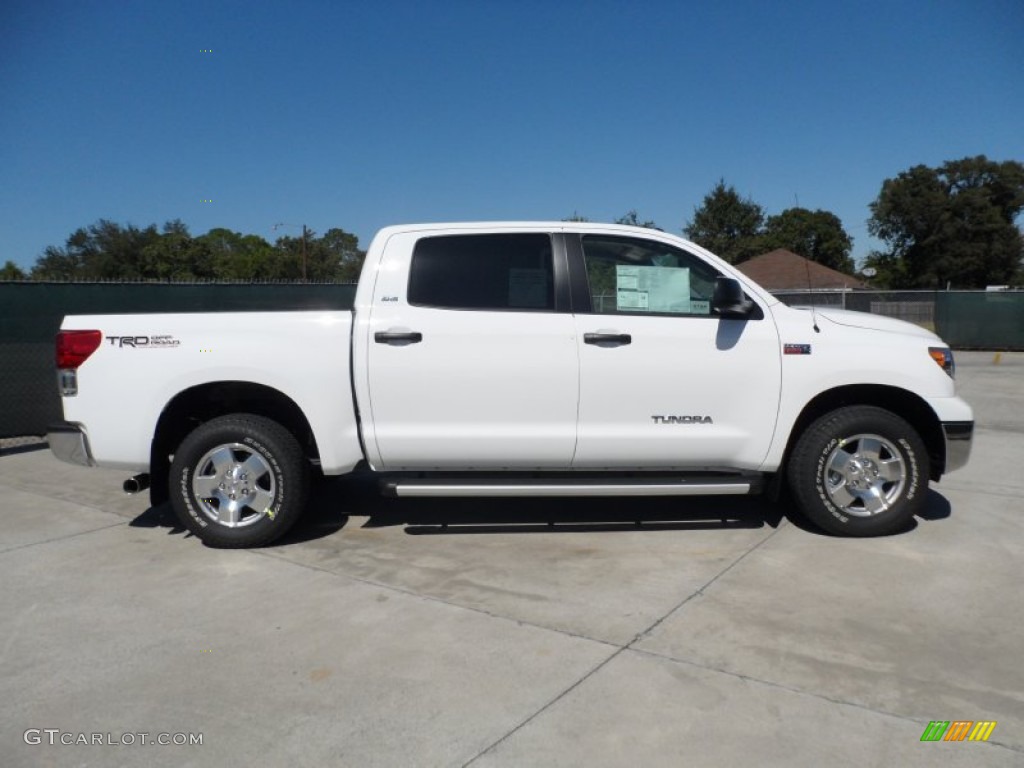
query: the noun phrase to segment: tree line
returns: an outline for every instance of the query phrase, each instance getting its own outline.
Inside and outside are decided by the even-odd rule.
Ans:
[[[365,253],[359,247],[357,236],[337,228],[328,229],[322,236],[304,227],[302,236],[284,236],[271,243],[257,235],[246,235],[223,228],[215,228],[201,236],[192,236],[184,223],[179,220],[168,221],[160,229],[154,224],[141,228],[102,219],[72,233],[63,246],[48,246],[27,275],[10,261],[0,271],[0,279],[65,280],[138,280],[183,281],[222,280],[348,282],[357,279]]]
[[[889,289],[983,288],[987,285],[1024,285],[1024,236],[1016,223],[1024,207],[1024,164],[1015,161],[995,162],[982,155],[948,162],[934,168],[919,164],[883,182],[879,195],[869,206],[868,232],[885,245],[868,255],[860,271],[874,287]],[[179,219],[141,229],[102,219],[71,234],[63,246],[48,246],[27,275],[10,260],[0,270],[0,280],[270,280],[352,281],[358,277],[364,256],[356,236],[336,227],[319,236],[303,227],[303,237],[281,237],[271,244],[262,237],[219,228],[194,237]],[[695,208],[682,233],[733,264],[780,247],[849,275],[857,270],[851,255],[853,240],[834,213],[793,206],[774,215],[721,179]],[[660,229],[633,210],[618,219],[617,223]],[[587,221],[576,212],[566,220]]]

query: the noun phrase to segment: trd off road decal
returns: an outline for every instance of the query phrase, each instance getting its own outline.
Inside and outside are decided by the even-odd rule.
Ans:
[[[106,336],[110,345],[120,348],[128,347],[138,349],[151,349],[179,347],[181,342],[172,335],[163,334],[161,335]]]

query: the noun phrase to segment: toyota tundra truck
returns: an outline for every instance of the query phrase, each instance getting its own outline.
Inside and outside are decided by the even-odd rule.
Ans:
[[[383,492],[400,496],[644,496],[742,495],[783,490],[804,516],[832,535],[869,536],[900,531],[922,508],[929,483],[967,463],[973,435],[972,409],[955,394],[953,352],[931,331],[887,317],[832,309],[797,309],[777,300],[731,265],[691,242],[661,231],[616,225],[559,222],[404,225],[385,228],[372,240],[350,310],[67,316],[55,342],[64,421],[48,430],[50,449],[62,461],[133,471],[125,490],[149,489],[153,504],[169,501],[183,525],[211,547],[250,547],[268,544],[283,535],[303,513],[312,474],[377,473]]]

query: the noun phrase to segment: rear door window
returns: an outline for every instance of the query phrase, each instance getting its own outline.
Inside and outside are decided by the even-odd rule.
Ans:
[[[554,280],[551,237],[543,233],[511,233],[513,234],[451,235],[424,238],[418,241],[413,252],[409,279],[408,298],[409,304],[449,309],[507,311],[554,311]]]

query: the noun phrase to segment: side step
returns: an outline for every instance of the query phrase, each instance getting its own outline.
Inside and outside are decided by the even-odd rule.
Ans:
[[[764,483],[760,475],[719,475],[638,477],[583,478],[450,478],[438,477],[389,479],[382,481],[382,492],[386,495],[404,497],[560,497],[583,496],[677,496],[746,495],[759,493]]]

